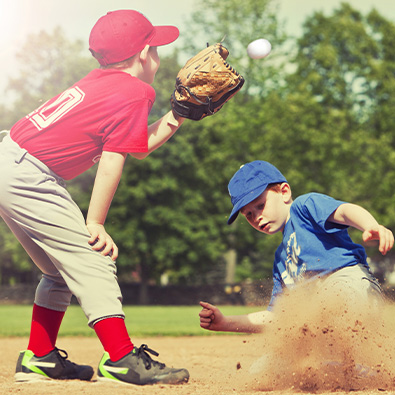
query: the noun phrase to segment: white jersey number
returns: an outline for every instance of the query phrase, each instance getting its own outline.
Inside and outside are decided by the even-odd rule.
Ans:
[[[51,125],[74,108],[80,103],[82,102],[85,96],[84,92],[77,87],[74,87],[67,90],[60,95],[54,102],[49,104],[47,102],[26,116],[37,128],[39,131]]]

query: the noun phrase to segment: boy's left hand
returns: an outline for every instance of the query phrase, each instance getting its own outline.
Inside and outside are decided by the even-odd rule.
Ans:
[[[118,248],[110,236],[106,231],[103,225],[99,224],[87,224],[87,228],[91,236],[88,241],[91,245],[93,250],[98,251],[105,256],[110,255],[114,262],[118,256]]]
[[[394,243],[394,237],[392,231],[388,229],[381,225],[377,225],[379,226],[368,229],[363,232],[362,237],[364,242],[372,240],[379,240],[379,251],[384,255],[393,247]]]

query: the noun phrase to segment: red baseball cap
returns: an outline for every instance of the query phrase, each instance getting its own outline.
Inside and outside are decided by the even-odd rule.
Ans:
[[[91,31],[89,39],[89,48],[100,64],[104,66],[122,61],[131,57],[141,51],[148,44],[151,46],[160,46],[169,44],[177,39],[179,35],[179,31],[177,27],[173,26],[153,26],[149,20],[144,15],[137,11],[133,10],[119,10],[109,12],[98,20]]]

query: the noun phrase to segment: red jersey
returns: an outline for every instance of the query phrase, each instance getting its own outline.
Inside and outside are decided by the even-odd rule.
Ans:
[[[98,162],[103,151],[128,153],[148,151],[148,140],[147,135],[148,117],[155,99],[155,91],[150,85],[124,72],[113,69],[104,70],[95,69],[67,90],[53,98],[19,121],[12,127],[10,132],[11,138],[32,155],[44,163],[59,176],[67,180],[75,177],[88,169]]]

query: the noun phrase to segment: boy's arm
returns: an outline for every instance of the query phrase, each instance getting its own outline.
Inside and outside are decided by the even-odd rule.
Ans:
[[[199,314],[200,320],[200,326],[204,329],[218,331],[252,333],[259,333],[263,331],[266,324],[270,322],[273,313],[267,310],[244,315],[230,316],[224,316],[217,307],[206,302],[200,302],[202,309]]]
[[[379,240],[379,251],[384,255],[394,246],[394,237],[391,231],[378,223],[372,215],[365,209],[357,205],[349,203],[344,203],[339,206],[331,215],[328,219],[328,221],[344,225],[351,226],[363,232],[362,236],[364,241],[375,240]]]
[[[138,159],[143,159],[170,139],[170,138],[178,129],[185,120],[185,119],[172,112],[174,111],[169,111],[167,114],[154,123],[148,126],[148,152],[142,153],[130,153],[130,155]]]
[[[101,251],[102,255],[112,254],[112,259],[115,260],[118,256],[118,248],[106,231],[105,232],[104,224],[110,206],[121,177],[124,164],[127,154],[113,152],[103,151],[98,167],[95,180],[88,211],[86,222],[88,230],[91,235],[89,242],[94,250]]]

